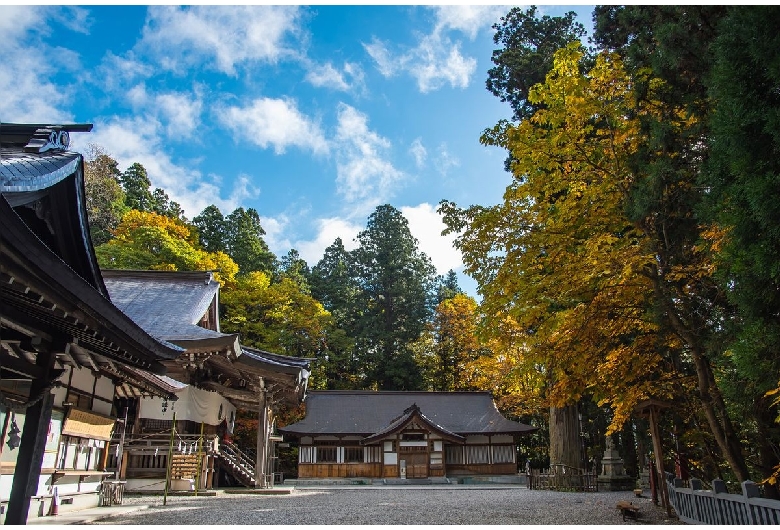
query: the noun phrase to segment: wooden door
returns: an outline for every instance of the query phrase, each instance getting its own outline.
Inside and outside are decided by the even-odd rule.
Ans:
[[[399,458],[406,461],[406,478],[428,478],[428,459],[429,459],[427,447],[403,447]]]

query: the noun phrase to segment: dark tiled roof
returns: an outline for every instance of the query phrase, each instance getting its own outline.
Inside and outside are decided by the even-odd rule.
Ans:
[[[123,270],[109,270],[103,269],[102,274],[112,302],[143,328],[153,335],[173,342],[182,341],[200,341],[221,343],[223,338],[229,343],[235,342],[235,336],[203,328],[197,325],[210,306],[219,289],[219,284],[210,272],[131,271]]]
[[[340,435],[353,434],[367,436],[389,429],[408,408],[416,404],[427,420],[445,430],[459,435],[474,434],[519,434],[536,430],[536,428],[504,418],[496,408],[491,395],[486,392],[381,392],[359,391],[311,391],[306,400],[306,416],[304,420],[280,429],[283,433],[295,435],[325,434]]]
[[[450,431],[432,421],[422,413],[417,405],[413,404],[412,406],[405,410],[403,415],[395,419],[383,429],[362,440],[361,443],[370,443],[382,439],[403,429],[404,427],[415,419],[417,419],[432,431],[436,432],[441,436],[455,442],[464,442],[464,437]]]
[[[258,363],[265,367],[277,368],[279,372],[292,373],[299,373],[300,369],[310,370],[310,363],[315,359],[307,358],[302,358],[282,355],[244,346],[242,348],[242,355],[238,358],[237,362],[244,362],[248,364]]]
[[[0,148],[0,192],[28,192],[42,190],[50,187],[76,172],[81,160],[81,154],[67,151],[36,153],[27,153],[21,148],[14,147],[10,148]]]

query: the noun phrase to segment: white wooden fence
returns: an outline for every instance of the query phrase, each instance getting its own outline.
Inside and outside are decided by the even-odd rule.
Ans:
[[[761,498],[758,485],[750,481],[742,482],[742,495],[728,494],[724,482],[718,479],[713,481],[713,490],[702,490],[702,482],[697,479],[690,479],[691,488],[682,488],[682,480],[675,478],[667,482],[670,503],[681,521],[692,524],[764,525],[780,525],[780,501]]]

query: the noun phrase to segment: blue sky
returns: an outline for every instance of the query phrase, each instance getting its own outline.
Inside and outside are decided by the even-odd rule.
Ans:
[[[475,296],[474,282],[462,274],[461,256],[440,233],[444,226],[435,210],[440,200],[447,199],[462,205],[498,203],[510,178],[503,170],[504,151],[479,145],[479,134],[512,111],[484,88],[493,45],[491,25],[510,9],[505,6],[362,6],[356,5],[200,6],[0,6],[0,122],[94,123],[93,133],[73,135],[73,148],[83,151],[89,142],[101,146],[118,161],[121,170],[138,161],[146,167],[154,187],[163,187],[191,219],[209,204],[216,204],[226,215],[239,205],[260,212],[270,248],[280,257],[295,247],[312,267],[338,236],[349,250],[375,206],[388,203],[403,211],[422,250],[430,256],[440,275],[454,268],[464,289]],[[577,10],[579,21],[589,27],[592,6],[541,5],[540,12],[552,15]]]

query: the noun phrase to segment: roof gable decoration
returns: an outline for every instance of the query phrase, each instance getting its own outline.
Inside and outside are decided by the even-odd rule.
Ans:
[[[2,143],[24,145],[24,151],[30,153],[42,153],[53,150],[66,150],[70,144],[70,132],[91,132],[93,124],[26,124],[0,123],[0,134],[3,139]]]
[[[42,153],[51,150],[66,150],[70,143],[70,137],[68,131],[64,130],[60,127],[52,127],[48,128],[38,129],[24,148],[25,152]]]
[[[457,443],[464,443],[465,437],[450,431],[434,422],[422,413],[419,406],[414,402],[411,406],[404,410],[403,414],[393,420],[383,429],[361,440],[360,444],[369,444],[391,435],[395,434],[409,427],[413,427],[418,428],[422,423],[422,427],[437,434],[446,440]]]

